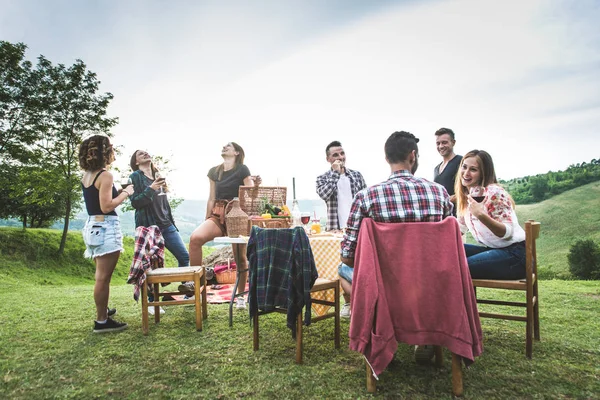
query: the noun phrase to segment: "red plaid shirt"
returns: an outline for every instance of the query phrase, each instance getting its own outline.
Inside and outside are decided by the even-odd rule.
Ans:
[[[138,301],[142,285],[146,282],[146,270],[153,268],[152,260],[157,260],[156,268],[160,268],[164,267],[164,251],[165,243],[160,230],[155,224],[149,227],[140,226],[136,228],[134,257],[132,263],[127,283],[134,285],[134,300]]]
[[[442,186],[422,178],[415,177],[408,170],[394,171],[387,181],[381,183],[360,191],[356,194],[351,208],[345,235],[341,245],[341,256],[347,258],[354,258],[358,237],[359,229],[363,218],[371,218],[377,222],[397,223],[406,222],[438,222],[451,215],[453,207],[446,189]]]

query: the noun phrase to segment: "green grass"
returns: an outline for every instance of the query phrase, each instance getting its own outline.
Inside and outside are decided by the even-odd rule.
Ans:
[[[599,210],[600,188],[600,182],[595,182],[569,191],[539,203],[530,205],[517,205],[517,212],[519,220],[522,224],[528,219],[534,219],[541,222],[541,233],[537,244],[540,278],[550,278],[569,279],[571,275],[568,269],[567,255],[571,247],[578,239],[591,239],[600,244],[600,214]]]
[[[342,322],[342,349],[333,349],[331,320],[321,322],[305,329],[305,365],[294,364],[294,343],[285,324],[285,316],[276,314],[266,316],[261,324],[261,350],[252,351],[252,333],[247,314],[236,310],[233,329],[227,326],[227,306],[211,304],[203,332],[195,332],[193,307],[170,307],[158,326],[151,322],[149,336],[142,336],[140,306],[132,300],[132,286],[119,285],[112,288],[111,305],[118,307],[118,319],[130,323],[126,332],[101,335],[91,333],[94,311],[91,285],[64,285],[60,286],[16,285],[0,282],[0,289],[4,294],[0,306],[0,397],[18,399],[75,398],[170,398],[174,399],[207,398],[354,398],[379,397],[383,398],[446,399],[451,397],[450,360],[446,351],[443,369],[415,365],[409,346],[401,344],[395,358],[381,377],[375,396],[366,393],[364,364],[360,355],[348,349],[348,320]],[[600,304],[600,286],[597,282],[553,281],[541,282],[541,342],[534,343],[534,359],[529,361],[524,355],[524,325],[517,322],[482,320],[484,335],[484,353],[464,374],[465,399],[545,398],[595,398],[600,391],[600,325],[597,311]]]

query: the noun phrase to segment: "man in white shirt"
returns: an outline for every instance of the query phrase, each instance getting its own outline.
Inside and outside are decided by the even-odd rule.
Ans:
[[[317,194],[326,202],[328,213],[327,226],[327,230],[340,230],[346,227],[349,214],[353,199],[357,192],[367,187],[361,172],[346,168],[346,155],[340,141],[333,141],[326,148],[326,159],[330,166],[330,170],[317,177],[316,186]],[[350,317],[350,296],[344,292],[344,297],[346,301],[341,312],[341,316],[346,317]]]

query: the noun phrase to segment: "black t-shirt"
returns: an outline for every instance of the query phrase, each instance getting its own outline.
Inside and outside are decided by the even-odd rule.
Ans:
[[[454,188],[455,178],[457,173],[460,166],[460,162],[463,157],[459,155],[455,155],[455,157],[451,160],[449,162],[444,169],[440,175],[439,170],[441,163],[436,166],[434,170],[434,182],[438,183],[445,187],[449,195],[451,196],[455,193]]]
[[[169,218],[170,209],[167,195],[159,195],[156,193],[153,198],[151,206],[154,213],[156,225],[161,229],[164,229],[173,224]],[[145,181],[146,186],[150,186],[154,181],[143,174]]]
[[[243,165],[238,165],[231,170],[222,172],[220,179],[219,178],[218,166],[210,169],[207,176],[216,183],[215,188],[215,199],[230,200],[239,195],[239,186],[242,186],[246,177],[250,176],[250,172],[247,166]]]

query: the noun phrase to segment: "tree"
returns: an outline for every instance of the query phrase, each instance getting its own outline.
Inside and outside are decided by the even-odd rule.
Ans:
[[[32,63],[24,59],[26,47],[23,43],[12,44],[5,41],[0,41],[0,160],[4,165],[16,162],[27,162],[32,156],[30,147],[39,137],[36,131],[32,129],[29,118],[33,113],[38,104],[37,102],[36,89],[31,72]]]
[[[39,103],[31,121],[34,128],[42,136],[35,146],[41,153],[48,168],[59,172],[63,181],[56,194],[64,203],[64,227],[58,254],[63,254],[70,219],[78,208],[80,197],[80,173],[77,156],[79,146],[85,135],[103,133],[111,137],[110,130],[119,119],[107,117],[106,110],[113,97],[110,93],[98,94],[99,82],[95,73],[88,71],[83,61],[77,60],[70,68],[62,64],[54,65],[43,56],[39,56],[36,68],[33,72],[34,80],[39,90]]]

